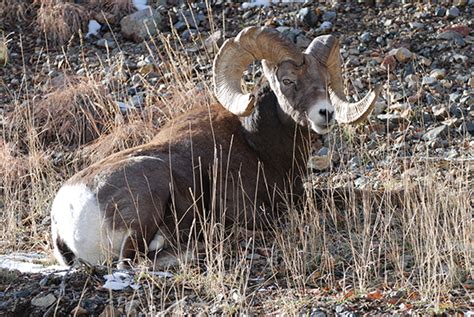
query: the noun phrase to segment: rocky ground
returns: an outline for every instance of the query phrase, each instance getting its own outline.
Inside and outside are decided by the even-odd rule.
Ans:
[[[0,70],[0,121],[2,125],[2,145],[17,142],[18,152],[25,155],[29,151],[10,135],[18,107],[47,99],[48,94],[64,87],[66,81],[93,77],[107,92],[107,101],[117,105],[124,113],[131,109],[145,109],[147,104],[165,98],[174,91],[177,73],[194,86],[192,94],[204,93],[208,88],[213,55],[217,46],[249,25],[272,25],[304,49],[316,35],[331,33],[340,36],[348,93],[355,101],[371,87],[382,85],[383,89],[369,124],[356,131],[358,137],[356,141],[336,133],[328,139],[318,155],[330,154],[334,167],[343,171],[335,177],[327,177],[335,171],[316,172],[308,183],[314,186],[353,184],[356,188],[395,189],[405,177],[411,177],[417,161],[433,160],[431,167],[442,177],[446,175],[459,176],[473,184],[474,166],[474,41],[473,22],[474,4],[470,0],[459,6],[392,4],[375,7],[342,3],[332,7],[313,4],[281,4],[261,8],[225,3],[208,6],[200,2],[179,6],[167,4],[154,5],[151,17],[155,24],[146,32],[133,24],[148,16],[142,12],[125,12],[125,20],[109,15],[109,25],[98,12],[90,14],[103,26],[95,33],[81,39],[76,36],[62,46],[51,45],[30,19],[19,23],[5,21],[3,28],[8,39],[9,61]],[[104,289],[108,269],[84,267],[59,274],[28,273],[0,270],[0,315],[13,316],[92,315],[109,316],[154,314],[165,309],[167,314],[180,313],[232,314],[285,313],[319,316],[333,315],[350,316],[366,314],[413,314],[424,313],[472,314],[474,282],[468,274],[461,279],[459,287],[445,292],[447,307],[435,311],[417,292],[396,288],[395,284],[378,282],[362,293],[341,287],[328,289],[310,281],[303,291],[293,289],[284,277],[268,274],[268,250],[262,247],[246,259],[250,267],[246,293],[253,295],[243,298],[243,289],[232,289],[232,283],[225,283],[227,292],[213,293],[195,279],[206,270],[206,265],[197,265],[189,270],[190,277],[177,274],[154,275],[143,269],[130,275],[139,288],[128,287],[117,290]],[[66,164],[69,152],[79,148],[67,140],[51,154],[57,165]],[[153,123],[156,130],[171,110],[163,110]],[[352,141],[363,147],[360,152],[347,151],[353,145]],[[189,59],[178,59],[177,51]],[[48,217],[44,216],[43,224],[47,229]],[[173,68],[170,56],[177,56]],[[0,196],[0,208],[5,203]]]

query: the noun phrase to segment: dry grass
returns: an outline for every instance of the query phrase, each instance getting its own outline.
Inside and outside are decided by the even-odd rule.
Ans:
[[[36,22],[48,40],[53,44],[61,44],[65,43],[71,39],[73,35],[77,34],[82,31],[86,31],[88,20],[88,11],[82,6],[74,3],[66,2],[59,0],[42,0],[39,8],[37,12]]]
[[[6,23],[10,23],[14,22],[23,21],[25,20],[32,9],[33,1],[25,0],[0,0],[0,22]]]
[[[325,178],[330,188],[323,196],[317,179],[306,188],[306,194],[296,206],[287,196],[286,202],[287,218],[271,232],[249,232],[236,227],[227,232],[219,223],[219,219],[209,218],[202,232],[205,248],[200,252],[201,263],[181,262],[172,280],[155,277],[145,267],[137,278],[146,288],[146,293],[136,293],[134,298],[145,313],[153,314],[165,310],[170,314],[202,311],[213,314],[253,313],[257,303],[260,311],[292,315],[301,313],[302,307],[310,307],[318,301],[313,291],[334,290],[337,295],[331,297],[335,304],[375,289],[395,289],[416,295],[420,305],[441,313],[448,304],[451,290],[461,287],[464,280],[474,277],[472,212],[473,198],[473,164],[468,161],[446,161],[442,159],[429,159],[421,154],[401,161],[395,159],[389,168],[380,163],[384,158],[368,152],[360,133],[343,129],[334,132],[334,139],[345,139],[345,146],[339,147],[332,145],[341,158],[341,164],[328,172]],[[156,62],[160,80],[155,86],[145,80],[141,83],[147,94],[140,111],[123,113],[117,109],[115,101],[123,97],[128,82],[105,86],[100,84],[101,78],[92,74],[59,82],[48,95],[33,97],[22,103],[17,100],[12,106],[0,145],[0,223],[1,251],[22,250],[44,250],[51,253],[49,231],[49,207],[60,184],[80,169],[115,152],[149,141],[162,124],[192,107],[213,102],[208,78],[196,69],[196,60],[203,64],[211,58],[205,53],[185,54],[185,44],[161,34],[149,44],[149,52]],[[73,5],[44,2],[43,29],[52,40],[65,41],[82,26],[83,12]],[[346,161],[354,154],[370,162],[383,178],[385,184],[377,194],[363,194],[350,188],[342,192],[334,189],[342,176],[353,173]],[[53,26],[55,17],[73,24]],[[384,188],[399,188],[401,194],[396,197]],[[103,66],[120,70],[124,63]],[[375,146],[384,150],[386,140],[382,139]]]
[[[77,78],[71,82],[59,87],[44,97],[38,96],[31,101],[17,105],[7,116],[6,133],[6,139],[12,141],[18,136],[32,135],[41,147],[45,149],[55,144],[78,147],[91,141],[103,134],[114,120],[119,111],[106,91],[100,84]],[[18,138],[18,143],[25,143],[26,138]]]
[[[93,0],[89,1],[89,6],[97,7],[102,10],[110,13],[114,16],[118,18],[122,16],[130,13],[134,11],[135,9],[131,0]]]

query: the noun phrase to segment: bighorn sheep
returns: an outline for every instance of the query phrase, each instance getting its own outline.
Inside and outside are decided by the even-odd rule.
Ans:
[[[338,40],[332,35],[316,37],[304,53],[299,51],[294,44],[283,38],[278,31],[265,27],[248,27],[223,44],[214,61],[214,77],[215,93],[220,104],[196,108],[170,121],[150,143],[114,154],[76,174],[64,184],[55,197],[52,207],[52,235],[55,255],[61,263],[71,264],[76,257],[97,265],[111,256],[120,259],[134,259],[136,255],[173,246],[182,235],[187,236],[203,221],[199,213],[208,213],[212,210],[220,215],[227,225],[239,220],[251,228],[265,226],[276,217],[276,204],[280,201],[279,191],[291,189],[292,193],[302,194],[301,175],[304,171],[308,157],[307,145],[312,133],[322,135],[329,132],[334,119],[341,123],[352,123],[364,120],[373,107],[377,93],[372,91],[358,103],[347,103],[343,91]],[[261,60],[266,81],[252,93],[244,94],[241,88],[242,75],[247,66],[255,60]],[[211,196],[217,192],[217,203]]]

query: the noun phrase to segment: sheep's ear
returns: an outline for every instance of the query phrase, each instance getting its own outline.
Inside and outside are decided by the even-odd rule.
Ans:
[[[340,123],[358,123],[366,120],[373,109],[380,90],[380,89],[371,90],[363,99],[355,103],[348,103],[344,91],[339,43],[338,39],[331,35],[326,35],[315,38],[305,52],[307,54],[312,56],[325,66],[329,74],[330,82],[329,88],[331,101],[335,109],[336,115],[336,120]]]

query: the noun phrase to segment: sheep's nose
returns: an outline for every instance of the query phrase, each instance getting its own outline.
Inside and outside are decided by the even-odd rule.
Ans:
[[[327,123],[331,122],[332,119],[334,114],[334,111],[329,111],[325,109],[321,109],[320,111],[319,109],[319,114],[325,118]]]

